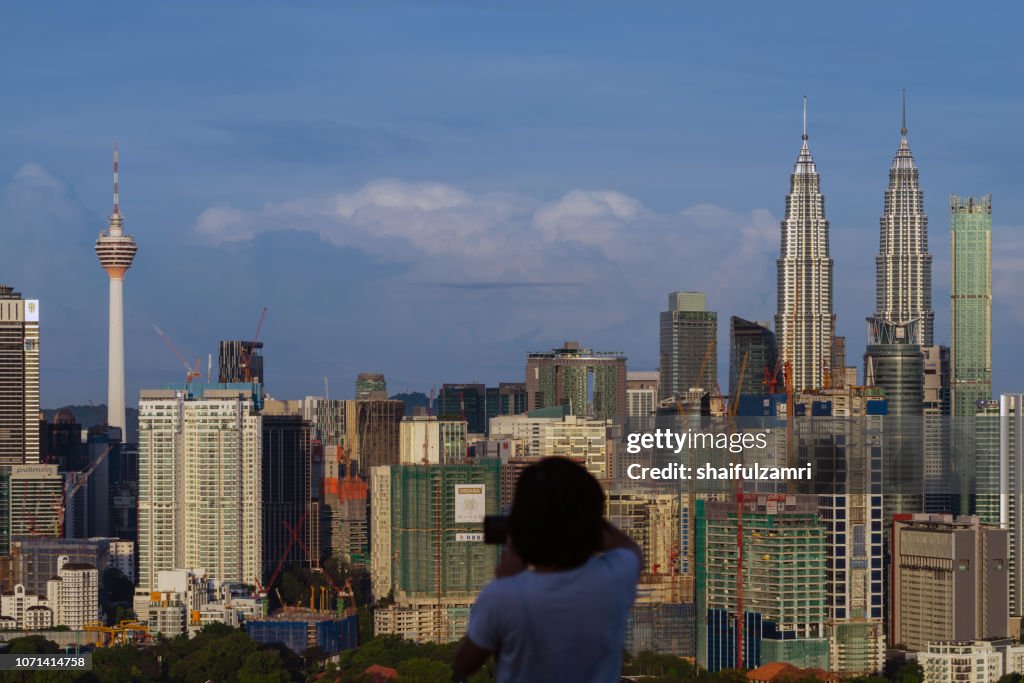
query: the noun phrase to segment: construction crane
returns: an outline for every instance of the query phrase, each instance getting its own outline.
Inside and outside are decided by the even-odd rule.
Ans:
[[[189,364],[175,346],[167,334],[159,327],[153,323],[153,328],[171,351],[180,361],[186,369],[186,384],[190,384],[194,378],[201,378],[202,374],[200,371],[201,358],[199,358],[193,366]]]
[[[245,383],[252,382],[252,376],[251,361],[256,349],[256,346],[268,309],[265,305],[261,311],[256,329],[251,342],[242,345],[240,352],[240,364],[242,368]],[[263,381],[262,376],[259,380]]]

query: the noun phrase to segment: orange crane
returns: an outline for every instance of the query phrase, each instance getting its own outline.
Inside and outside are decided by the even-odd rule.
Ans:
[[[157,325],[153,324],[153,328],[171,351],[181,362],[184,366],[186,370],[186,384],[190,384],[194,378],[201,378],[202,374],[199,369],[201,361],[201,358],[197,360],[194,366],[190,366],[183,356],[174,345],[168,335]]]
[[[242,345],[240,363],[243,369],[244,382],[252,382],[251,359],[255,352],[257,342],[269,307],[264,306],[260,314],[256,331],[251,341],[248,346]],[[262,382],[265,379],[261,377]]]

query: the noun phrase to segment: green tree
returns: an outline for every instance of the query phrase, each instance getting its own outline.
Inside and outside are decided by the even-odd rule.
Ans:
[[[254,651],[248,655],[238,673],[238,683],[289,683],[294,679],[286,667],[278,651],[271,649]]]
[[[450,665],[435,660],[419,657],[404,660],[398,665],[399,681],[414,681],[418,683],[447,683],[451,680],[452,672]]]

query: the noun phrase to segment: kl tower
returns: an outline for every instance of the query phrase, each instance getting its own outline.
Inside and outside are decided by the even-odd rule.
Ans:
[[[106,231],[101,232],[94,249],[109,278],[109,320],[107,425],[122,429],[122,440],[127,438],[126,430],[124,366],[124,336],[123,295],[124,275],[131,266],[138,248],[132,236],[125,234],[123,228],[123,218],[119,210],[118,187],[118,151],[115,143],[113,155],[113,211],[109,219]]]

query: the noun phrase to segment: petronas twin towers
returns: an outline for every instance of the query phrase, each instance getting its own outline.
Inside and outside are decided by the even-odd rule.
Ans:
[[[819,175],[809,149],[805,101],[802,146],[791,177],[784,219],[781,225],[781,247],[777,265],[777,312],[775,326],[781,358],[791,364],[793,388],[798,391],[825,387],[830,373],[835,325],[833,306],[833,262],[829,250],[829,229]],[[908,148],[905,105],[901,141],[891,168],[880,225],[880,247],[876,262],[876,317],[895,323],[920,322],[912,327],[921,330],[921,339],[907,341],[924,345],[932,344],[934,314],[931,308],[931,257],[927,250],[927,218],[923,209],[923,195],[919,186],[918,169]]]

